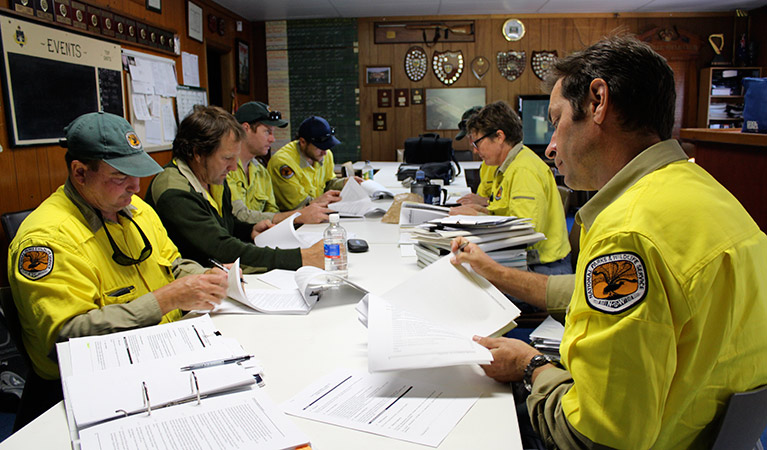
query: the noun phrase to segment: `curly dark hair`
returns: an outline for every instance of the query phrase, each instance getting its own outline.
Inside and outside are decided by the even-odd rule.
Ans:
[[[232,114],[217,106],[204,106],[196,105],[192,113],[185,118],[181,123],[173,143],[172,152],[173,156],[181,159],[187,162],[193,159],[195,154],[206,157],[213,153],[220,144],[223,138],[230,133],[234,134],[235,140],[239,142],[245,138],[245,131]]]
[[[483,107],[479,112],[469,118],[466,123],[466,129],[470,132],[474,132],[482,135],[498,130],[502,130],[506,136],[505,142],[513,146],[522,141],[523,135],[521,120],[515,111],[504,101],[497,101]]]
[[[561,80],[562,94],[570,103],[573,109],[573,120],[578,121],[585,117],[585,108],[590,83],[597,78],[604,79],[608,87],[611,101],[619,115],[621,127],[626,131],[634,130],[650,134],[656,134],[663,140],[670,138],[673,129],[676,94],[673,72],[664,57],[655,52],[649,45],[631,36],[623,34],[606,37],[588,48],[555,61],[544,83],[544,90],[550,93],[557,82]]]

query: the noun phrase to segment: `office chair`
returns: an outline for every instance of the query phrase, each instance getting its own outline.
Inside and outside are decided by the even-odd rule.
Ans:
[[[0,218],[5,233],[9,242],[14,238],[19,227],[23,221],[34,209],[29,209],[23,211],[4,213]]]
[[[767,385],[751,391],[733,394],[728,404],[721,422],[721,426],[711,450],[752,450],[767,426]]]

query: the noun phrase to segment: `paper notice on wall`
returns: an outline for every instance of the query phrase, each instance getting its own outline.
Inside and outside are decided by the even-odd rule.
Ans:
[[[133,113],[136,119],[144,121],[151,120],[151,117],[147,103],[145,95],[133,93],[132,98]]]
[[[163,102],[161,109],[161,115],[163,130],[163,137],[165,141],[173,141],[175,137],[177,128],[174,114],[172,104],[168,102]]]
[[[198,56],[187,52],[182,52],[182,62],[183,80],[183,84],[189,86],[200,87],[199,69]]]

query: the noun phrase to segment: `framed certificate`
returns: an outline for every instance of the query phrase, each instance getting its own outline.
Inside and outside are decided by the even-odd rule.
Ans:
[[[189,37],[200,42],[203,42],[203,21],[202,8],[194,3],[190,1],[187,3],[188,7],[188,33]]]

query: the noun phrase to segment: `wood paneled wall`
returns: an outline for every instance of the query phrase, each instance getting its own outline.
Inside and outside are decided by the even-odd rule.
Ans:
[[[532,72],[529,61],[533,51],[556,50],[560,57],[589,45],[610,32],[619,28],[639,35],[656,27],[684,29],[700,37],[706,44],[701,49],[697,63],[698,70],[713,58],[713,51],[707,44],[708,34],[724,32],[726,39],[725,50],[730,53],[735,16],[731,13],[709,14],[680,14],[628,15],[575,15],[517,16],[525,25],[526,33],[519,42],[507,42],[500,31],[507,16],[416,17],[370,18],[358,19],[359,41],[361,149],[362,159],[375,160],[396,160],[396,148],[403,148],[405,139],[425,132],[425,105],[377,108],[377,88],[429,88],[446,87],[434,76],[431,66],[424,80],[412,83],[404,72],[404,56],[412,45],[421,45],[431,59],[434,51],[459,50],[463,52],[465,67],[460,79],[451,87],[486,87],[487,103],[503,99],[513,105],[519,94],[540,94],[540,81]],[[438,43],[430,48],[423,44],[374,44],[374,22],[395,23],[408,20],[443,20],[447,19],[474,20],[476,37],[473,43]],[[517,80],[510,82],[503,78],[495,64],[497,51],[526,51],[527,61],[525,71]],[[388,86],[364,86],[365,66],[392,66],[392,84]],[[493,66],[481,81],[471,73],[470,63],[476,56],[484,56]],[[387,131],[373,131],[373,112],[387,113]],[[693,111],[682,121],[682,126],[694,126],[696,105],[686,106],[684,111]],[[469,149],[468,140],[454,142],[455,149]],[[444,130],[440,134],[446,137],[454,137],[458,130]],[[697,102],[697,95],[691,95],[685,102]]]
[[[163,0],[161,14],[146,10],[145,0],[88,0],[88,3],[121,14],[144,20],[148,24],[175,31],[179,35],[181,50],[198,55],[199,59],[201,87],[207,87],[206,49],[209,45],[221,53],[231,49],[232,73],[234,78],[234,50],[236,37],[251,44],[251,96],[238,95],[239,105],[253,99],[253,93],[261,92],[254,89],[255,83],[253,57],[254,53],[253,28],[250,23],[209,0],[194,0],[203,10],[204,43],[188,38],[187,29],[187,0]],[[41,146],[10,148],[6,120],[0,120],[0,170],[0,214],[36,207],[66,180],[67,171],[64,159],[64,149],[58,146]],[[148,48],[120,43],[121,47],[175,59],[179,84],[183,81],[181,71],[181,57],[164,53],[158,53]],[[226,20],[226,33],[222,36],[208,30],[207,19],[209,12]],[[162,165],[170,161],[170,150],[150,153]],[[3,252],[1,267],[0,283],[7,286],[6,257]],[[7,249],[8,240],[0,228],[0,248]],[[0,91],[0,113],[4,118],[6,111],[5,99]],[[148,178],[141,181],[141,196],[145,192],[149,182]],[[235,23],[238,19],[243,22],[242,32],[236,32]],[[9,8],[9,0],[3,0],[1,6]],[[229,82],[230,87],[235,82],[233,77]]]

